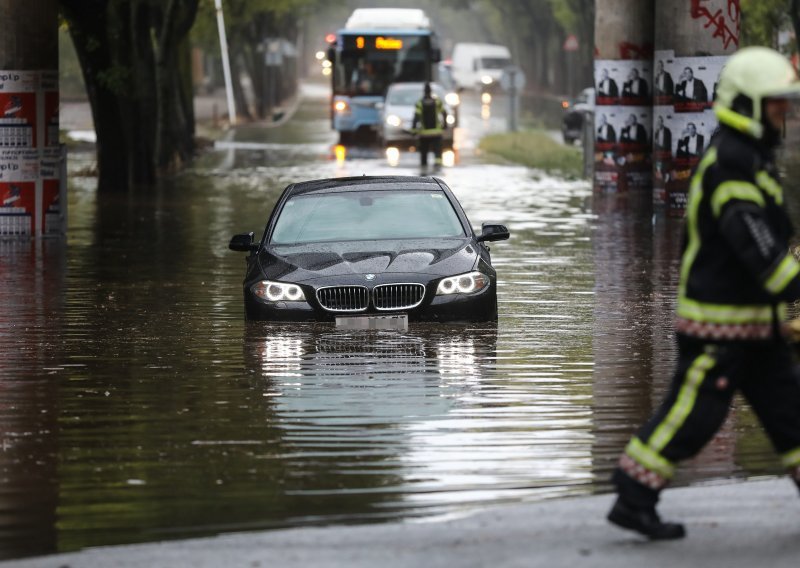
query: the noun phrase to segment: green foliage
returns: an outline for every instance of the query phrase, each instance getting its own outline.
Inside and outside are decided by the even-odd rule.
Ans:
[[[741,45],[763,45],[777,48],[777,32],[789,23],[789,15],[791,0],[741,0]]]
[[[480,143],[480,149],[491,156],[498,156],[504,159],[530,167],[571,178],[580,178],[583,173],[583,164],[582,151],[576,148],[565,146],[553,140],[549,134],[542,130],[529,130],[512,133],[495,134],[484,137]]]

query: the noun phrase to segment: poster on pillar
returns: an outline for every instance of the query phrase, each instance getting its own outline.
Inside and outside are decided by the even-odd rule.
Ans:
[[[34,231],[34,222],[36,211],[36,181],[39,167],[38,152],[34,150],[4,150],[0,149],[0,235],[32,235]]]
[[[41,158],[39,164],[39,176],[42,186],[42,201],[39,213],[40,231],[45,235],[55,235],[63,232],[60,202],[60,179],[61,151],[60,147],[49,147],[41,150]]]
[[[650,61],[644,60],[595,60],[595,74],[596,104],[602,106],[618,105],[631,106],[648,106],[651,101],[651,88],[650,81],[652,65]]]
[[[0,71],[0,148],[35,148],[37,143],[37,103],[38,73],[29,71]]]
[[[676,57],[672,50],[657,50],[654,55],[653,98],[654,106],[653,169],[654,203],[666,205],[670,214],[676,216],[682,215],[685,207],[691,176],[717,127],[716,117],[711,110],[720,73],[729,56]]]
[[[721,69],[729,56],[675,57],[673,50],[657,50],[654,57],[655,63],[653,80],[654,88],[654,97],[653,101],[655,105],[672,105],[676,112],[692,112],[701,113],[712,106]]]
[[[0,234],[35,235],[63,233],[64,218],[60,213],[60,191],[54,191],[53,186],[59,187],[61,171],[61,151],[59,145],[59,119],[58,70],[26,71],[0,70],[0,198]]]
[[[58,73],[55,71],[42,71],[41,76],[40,91],[41,105],[43,106],[44,128],[44,136],[43,147],[54,147],[59,145],[59,92]]]
[[[615,106],[596,109],[594,177],[595,188],[602,193],[624,192],[631,190],[645,190],[650,188],[652,163],[650,158],[652,113],[650,107]]]

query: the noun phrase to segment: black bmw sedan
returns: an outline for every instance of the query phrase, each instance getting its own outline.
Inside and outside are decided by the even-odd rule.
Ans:
[[[331,321],[342,327],[363,328],[402,327],[409,321],[490,321],[497,318],[496,274],[485,242],[509,239],[509,231],[504,225],[484,223],[480,234],[476,234],[457,199],[442,180],[431,177],[361,177],[316,180],[288,185],[271,214],[260,242],[254,242],[253,233],[234,235],[228,248],[249,253],[244,284],[245,313],[248,319],[283,321]]]

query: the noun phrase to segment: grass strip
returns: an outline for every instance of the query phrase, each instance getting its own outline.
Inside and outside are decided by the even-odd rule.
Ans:
[[[488,135],[481,139],[479,146],[482,151],[490,156],[494,156],[532,168],[540,169],[553,174],[557,174],[570,179],[583,177],[583,158],[582,149],[566,146],[554,140],[548,133],[541,130],[528,130],[516,132]]]

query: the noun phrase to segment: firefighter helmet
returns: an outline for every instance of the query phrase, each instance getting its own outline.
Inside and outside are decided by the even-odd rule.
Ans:
[[[719,122],[761,140],[765,134],[765,125],[763,115],[763,101],[771,97],[784,97],[794,94],[800,94],[800,81],[794,68],[788,60],[775,50],[764,47],[748,47],[740,50],[730,57],[722,69],[717,87],[714,110]]]

